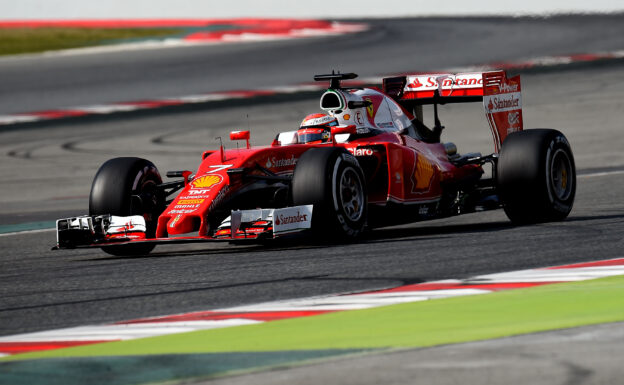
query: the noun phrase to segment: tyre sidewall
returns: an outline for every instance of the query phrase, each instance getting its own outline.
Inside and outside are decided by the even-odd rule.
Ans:
[[[507,215],[512,221],[519,223],[527,223],[560,220],[565,218],[571,211],[575,196],[576,180],[574,161],[570,146],[564,135],[558,131],[550,129],[534,129],[510,134],[503,144],[500,154],[497,173],[497,183],[500,197]],[[565,199],[560,199],[553,190],[552,162],[555,155],[562,152],[568,158],[571,169],[567,178],[570,190]]]

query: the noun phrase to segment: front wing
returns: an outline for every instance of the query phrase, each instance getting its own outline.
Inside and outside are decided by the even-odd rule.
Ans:
[[[161,238],[148,238],[145,219],[141,216],[88,215],[57,220],[56,224],[57,238],[57,243],[52,250],[112,246],[143,243],[156,244],[187,243],[211,241],[254,240],[282,237],[311,229],[313,205],[304,205],[274,209],[233,210],[230,217],[226,218],[212,236],[200,236],[196,235]]]

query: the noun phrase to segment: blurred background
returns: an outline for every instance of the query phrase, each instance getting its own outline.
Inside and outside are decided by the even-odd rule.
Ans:
[[[294,2],[286,0],[266,0],[261,3],[251,0],[241,0],[226,2],[211,0],[178,0],[173,7],[168,0],[110,0],[102,2],[67,0],[23,0],[17,1],[1,0],[0,5],[0,19],[40,19],[94,18],[197,18],[267,17],[324,18],[340,19],[370,17],[413,17],[449,15],[524,15],[528,14],[543,16],[553,13],[588,13],[621,11],[624,7],[619,0],[599,0],[593,1],[571,0],[535,0],[513,1],[482,0],[476,1],[446,0],[439,1],[417,0],[389,0],[385,1],[365,0],[354,2],[339,2],[328,0],[322,0],[306,2]]]

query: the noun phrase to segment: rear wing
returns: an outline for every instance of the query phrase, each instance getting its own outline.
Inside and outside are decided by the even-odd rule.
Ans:
[[[523,130],[522,114],[521,87],[519,76],[508,78],[504,71],[495,71],[480,73],[435,74],[408,75],[383,79],[383,91],[407,109],[411,110],[416,106],[432,104],[462,103],[483,101],[486,116],[493,136],[495,151],[498,152],[503,141],[509,133]]]

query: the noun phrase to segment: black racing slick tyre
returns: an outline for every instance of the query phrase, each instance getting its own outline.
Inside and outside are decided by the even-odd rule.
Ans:
[[[313,232],[325,238],[330,238],[336,240],[347,240],[355,238],[363,232],[367,219],[367,195],[363,172],[356,158],[344,149],[334,147],[330,148],[313,148],[305,152],[298,160],[292,180],[292,197],[294,205],[304,205],[313,204],[312,226]]]
[[[510,134],[503,143],[500,151],[497,169],[497,185],[500,197],[506,214],[513,223],[522,224],[564,220],[571,211],[575,197],[576,185],[576,173],[573,155],[569,144],[566,138],[561,132],[551,129],[531,129]]]
[[[145,218],[148,238],[155,237],[158,216],[163,211],[164,203],[157,186],[162,183],[162,179],[155,165],[151,162],[145,159],[130,157],[121,157],[108,160],[99,169],[92,183],[89,202],[89,215],[102,215],[109,214],[119,216],[141,215]],[[117,256],[142,255],[149,253],[155,245],[143,244],[130,244],[126,245],[101,247],[104,252]]]

